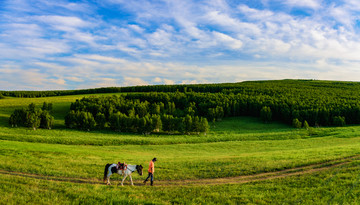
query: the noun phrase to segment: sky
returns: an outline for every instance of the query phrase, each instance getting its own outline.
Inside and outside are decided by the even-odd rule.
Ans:
[[[253,80],[300,79],[309,79],[351,81],[360,81],[360,2],[356,0],[128,0],[0,0],[0,90],[56,90],[167,84],[184,84],[238,82]]]

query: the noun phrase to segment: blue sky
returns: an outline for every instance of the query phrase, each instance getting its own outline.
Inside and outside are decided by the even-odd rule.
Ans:
[[[196,1],[184,0],[81,0],[77,1],[61,0],[0,0],[0,90],[38,90],[77,89],[101,87],[165,84],[240,82],[248,80],[287,79],[314,79],[327,80],[360,81],[360,4],[358,0],[201,0]]]

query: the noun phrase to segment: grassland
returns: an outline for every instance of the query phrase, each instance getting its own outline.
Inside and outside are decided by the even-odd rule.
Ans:
[[[0,186],[1,204],[76,204],[80,203],[91,204],[168,204],[176,203],[199,204],[270,204],[357,204],[360,200],[360,162],[359,158],[360,146],[359,126],[350,126],[339,128],[315,128],[312,132],[302,129],[296,129],[280,123],[263,124],[256,118],[244,117],[228,118],[211,125],[210,132],[205,135],[141,135],[103,131],[87,132],[65,129],[64,124],[64,116],[69,109],[70,103],[85,95],[22,99],[16,98],[0,99]],[[149,160],[157,156],[155,183],[155,187],[141,186],[141,181],[144,177],[134,173],[135,187],[130,187],[128,181],[124,187],[117,186],[120,176],[112,176],[113,187],[101,184],[104,165],[111,162],[125,161],[130,164],[141,164],[146,167]],[[55,122],[54,130],[33,130],[26,128],[11,128],[6,121],[15,108],[24,107],[33,102],[40,106],[44,101],[53,103]],[[318,171],[306,172],[279,178],[270,178],[266,180],[224,184],[220,183],[208,184],[204,182],[214,178],[218,179],[259,174],[306,167],[312,165],[318,165],[325,168]],[[200,183],[191,183],[192,180],[200,180]],[[182,181],[191,181],[188,183],[181,185]],[[331,166],[335,163],[340,163],[336,166]]]

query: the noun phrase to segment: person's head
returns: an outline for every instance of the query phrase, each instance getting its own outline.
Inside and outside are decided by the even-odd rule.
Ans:
[[[153,162],[157,161],[157,158],[153,158],[152,160]]]

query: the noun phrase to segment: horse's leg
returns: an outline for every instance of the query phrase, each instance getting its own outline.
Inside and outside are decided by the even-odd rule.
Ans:
[[[111,173],[108,174],[106,180],[107,178],[107,185],[111,185],[110,180]]]
[[[132,187],[134,185],[133,182],[132,177],[133,176],[129,175]]]
[[[123,186],[123,183],[127,176],[127,174],[124,174],[124,176],[121,183],[121,186]]]

